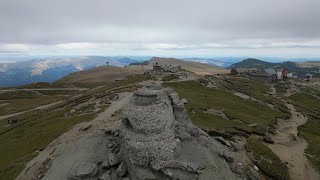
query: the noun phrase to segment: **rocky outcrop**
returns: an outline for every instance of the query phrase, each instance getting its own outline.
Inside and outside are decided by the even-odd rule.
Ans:
[[[121,139],[121,153],[122,161],[127,165],[128,175],[131,179],[204,179],[211,176],[211,179],[233,179],[234,177],[226,163],[218,155],[219,147],[204,131],[193,125],[187,114],[182,102],[180,100],[178,94],[171,89],[165,88],[158,86],[147,86],[136,92],[132,99],[123,111],[123,118],[120,130]],[[214,173],[212,176],[208,173]]]
[[[65,167],[70,169],[66,175],[66,179],[126,179],[136,180],[151,179],[176,179],[191,180],[195,179],[226,180],[236,179],[224,158],[230,161],[232,158],[228,152],[228,148],[224,147],[220,143],[213,139],[205,132],[199,128],[193,125],[187,114],[183,104],[180,100],[178,94],[171,89],[153,85],[142,88],[135,93],[127,106],[123,109],[122,116],[122,122],[119,128],[104,130],[103,135],[95,136],[97,138],[104,138],[104,147],[98,147],[105,149],[103,159],[101,154],[96,154],[94,163],[90,158],[75,159],[72,167]],[[54,174],[59,172],[51,172],[43,179],[54,179]]]

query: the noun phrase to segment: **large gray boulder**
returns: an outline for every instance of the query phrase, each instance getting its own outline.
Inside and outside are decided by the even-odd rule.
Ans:
[[[235,178],[224,159],[218,155],[222,148],[201,129],[193,125],[187,114],[183,104],[180,100],[178,94],[171,89],[158,86],[146,86],[135,93],[128,105],[123,109],[123,118],[120,132],[122,139],[121,146],[122,160],[126,162],[129,175],[131,179],[159,179],[219,179],[219,180],[226,179],[230,180]]]
[[[164,180],[175,179],[192,180],[196,179],[205,180],[231,180],[236,178],[230,169],[223,156],[219,156],[219,154],[228,154],[228,148],[212,138],[205,132],[199,128],[193,125],[177,93],[172,89],[151,85],[142,88],[135,93],[130,101],[123,110],[122,121],[120,127],[103,131],[79,141],[73,145],[53,161],[52,166],[43,179],[49,180],[54,179],[88,179],[92,180],[105,179],[123,179],[127,178],[131,180],[158,179]]]

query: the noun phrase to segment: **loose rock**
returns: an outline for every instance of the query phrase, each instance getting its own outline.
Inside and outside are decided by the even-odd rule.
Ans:
[[[119,160],[117,156],[116,156],[112,153],[111,152],[108,156],[108,159],[110,166],[113,166],[119,163]]]
[[[187,99],[184,98],[179,101],[183,104],[187,104],[188,103]]]
[[[92,126],[92,124],[89,124],[87,123],[83,125],[80,130],[85,131],[91,128]]]
[[[223,155],[226,161],[231,162],[235,161],[234,160],[234,159],[233,155],[228,152],[229,151],[224,151]]]
[[[110,174],[106,172],[107,173],[103,173],[99,178],[99,180],[111,180],[111,178]]]
[[[104,169],[108,169],[110,166],[109,160],[105,161],[104,161],[102,165],[103,170]]]
[[[126,171],[127,171],[126,167],[127,166],[123,163],[122,162],[116,171],[116,174],[121,177],[125,175]]]
[[[70,178],[75,178],[86,177],[90,177],[96,175],[98,171],[97,166],[96,164],[90,163],[78,163],[80,164],[75,164],[72,168],[70,172]]]
[[[264,136],[263,139],[266,143],[274,144],[273,143],[275,142],[268,136]]]

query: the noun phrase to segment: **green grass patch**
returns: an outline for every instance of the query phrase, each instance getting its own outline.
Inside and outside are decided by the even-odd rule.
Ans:
[[[153,79],[153,77],[149,74],[141,74],[139,75],[135,75],[127,76],[125,79],[119,80],[112,82],[86,82],[84,83],[80,82],[76,82],[72,84],[79,87],[91,88],[94,88],[100,86],[110,86],[111,88],[113,87],[126,85],[135,83],[147,80]],[[58,81],[53,84],[56,86],[65,86],[64,82],[63,82]]]
[[[53,96],[39,96],[41,97],[26,99],[17,99],[5,101],[0,102],[3,103],[8,103],[5,105],[0,107],[0,116],[15,113],[32,109],[42,105],[44,105],[60,100],[64,98],[65,97]]]
[[[23,169],[25,164],[34,157],[36,157],[35,150],[40,150],[44,148],[51,142],[64,132],[65,132],[73,126],[81,122],[90,120],[94,118],[95,114],[86,115],[82,116],[76,116],[64,117],[65,110],[59,110],[54,111],[46,110],[38,111],[37,115],[35,115],[34,112],[27,113],[17,118],[24,119],[21,121],[10,130],[0,134],[0,179],[12,179]]]
[[[39,97],[40,95],[37,94],[33,92],[27,91],[10,91],[6,92],[0,93],[0,100],[5,100],[22,99],[27,99]]]
[[[228,92],[224,90],[209,88],[203,86],[199,83],[195,81],[185,81],[183,82],[165,83],[165,86],[168,86],[172,88],[179,94],[180,98],[185,98],[188,100],[188,104],[186,104],[186,108],[190,117],[195,124],[202,128],[210,128],[223,129],[225,130],[236,127],[241,130],[252,132],[254,131],[254,127],[247,126],[253,124],[259,125],[265,127],[272,124],[276,123],[276,118],[285,116],[285,114],[281,112],[272,109],[265,105],[249,100],[245,100]],[[209,108],[218,109],[224,112],[230,120],[227,120],[213,114],[205,113],[204,110]]]
[[[286,116],[282,117],[282,118],[286,119],[290,117],[290,113],[288,109],[281,100],[268,94],[271,90],[271,86],[260,82],[244,78],[226,78],[225,81],[224,86],[229,90],[237,91],[244,94],[254,98],[273,105],[275,108],[282,112],[286,114]]]
[[[302,93],[295,93],[289,97],[289,99],[295,106],[298,111],[302,112],[307,115],[316,118],[320,118],[320,99],[315,97],[308,94]]]
[[[154,78],[150,75],[148,74],[144,74],[142,75],[135,75],[126,77],[126,79],[121,80],[113,82],[107,83],[104,84],[104,87],[100,88],[95,91],[92,92],[94,93],[98,92],[102,92],[109,91],[111,89],[120,87],[125,86],[131,86],[136,83],[153,79]]]
[[[12,87],[12,88],[19,89],[32,89],[47,88],[53,88],[64,87],[62,86],[56,85],[52,83],[44,82],[36,82],[34,83],[25,85],[16,87]]]
[[[285,164],[281,161],[277,155],[272,152],[272,150],[258,140],[253,138],[248,138],[247,141],[246,147],[249,152],[253,154],[254,158],[258,161],[258,165],[262,172],[273,179],[280,180],[287,180],[289,179],[289,175],[288,170]]]
[[[163,77],[161,80],[164,81],[170,81],[179,79],[179,76],[177,75],[171,74],[173,75],[168,75]]]
[[[83,91],[71,90],[35,90],[38,92],[44,95],[72,95],[80,93],[84,92]]]
[[[287,88],[278,86],[275,86],[276,92],[279,94],[283,94],[287,92]]]

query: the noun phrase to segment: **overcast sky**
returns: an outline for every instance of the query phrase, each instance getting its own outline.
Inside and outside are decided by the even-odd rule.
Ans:
[[[147,55],[172,56],[269,56],[292,57],[320,57],[320,0],[0,0],[0,53],[13,53],[65,55]]]

